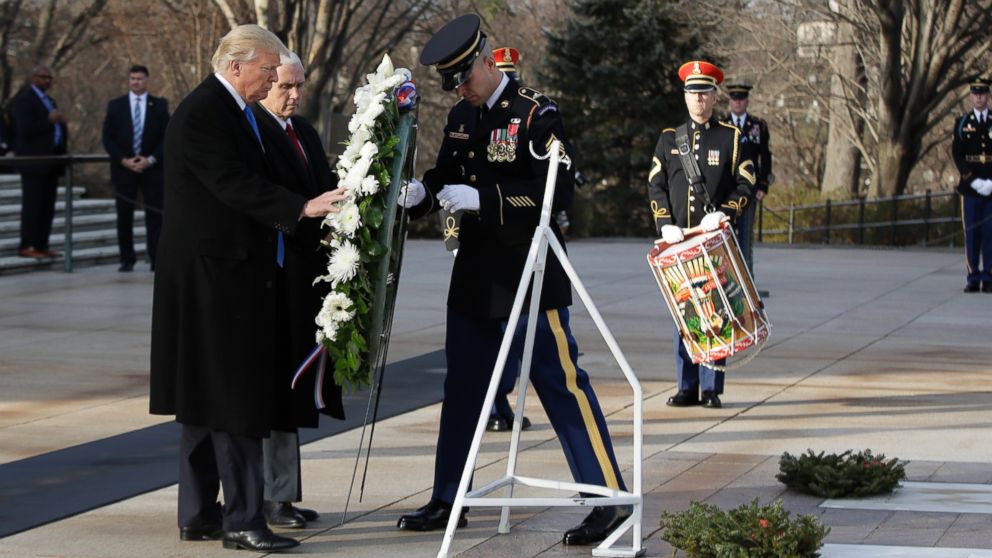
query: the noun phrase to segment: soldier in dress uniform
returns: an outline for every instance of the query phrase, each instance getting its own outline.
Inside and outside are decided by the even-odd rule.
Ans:
[[[772,172],[772,159],[769,143],[769,131],[766,121],[748,112],[749,94],[753,87],[748,84],[730,84],[725,87],[730,99],[729,104],[729,112],[723,120],[739,129],[742,152],[750,152],[747,156],[754,164],[757,181],[754,190],[754,198],[747,205],[735,224],[741,252],[753,275],[753,228],[757,203],[762,201],[774,179]]]
[[[398,528],[419,531],[435,530],[446,526],[502,339],[541,210],[549,161],[536,157],[546,155],[554,140],[560,140],[560,161],[552,209],[566,208],[573,197],[572,151],[557,104],[540,92],[522,86],[499,70],[477,14],[457,18],[440,29],[425,46],[419,62],[434,67],[441,74],[443,90],[456,92],[461,98],[449,112],[436,165],[424,175],[423,183],[412,180],[398,200],[414,218],[440,209],[464,211],[448,297],[446,342],[447,370],[436,454],[434,487],[430,502],[416,512],[400,517]],[[579,482],[626,490],[615,456],[606,422],[586,373],[577,365],[578,347],[569,327],[570,283],[559,261],[549,254],[544,277],[530,379],[561,442],[572,476]],[[590,544],[602,540],[631,514],[629,506],[595,507],[580,525],[564,533],[564,544]],[[509,359],[520,360],[526,319],[519,321]],[[560,242],[563,237],[553,221],[551,227]],[[458,526],[468,523],[463,514]]]
[[[683,241],[683,228],[700,226],[707,231],[716,230],[725,219],[738,219],[749,205],[756,179],[754,165],[741,145],[739,129],[730,124],[718,121],[713,114],[717,86],[723,81],[723,73],[717,66],[704,61],[692,61],[685,64],[679,69],[679,77],[684,82],[685,98],[690,118],[678,128],[667,128],[663,130],[657,143],[648,179],[650,204],[655,224],[666,243],[673,244]],[[693,363],[675,327],[675,360],[679,392],[667,401],[670,406],[702,405],[711,408],[721,408],[720,396],[724,387],[724,373]],[[686,134],[687,149],[698,165],[703,183],[691,188],[679,154],[680,143],[677,136]]]
[[[953,158],[960,175],[960,181],[957,189],[962,197],[962,212],[966,251],[967,281],[963,291],[967,293],[979,292],[992,293],[992,127],[989,108],[991,79],[977,78],[970,85],[970,100],[974,108],[955,122],[952,148]]]

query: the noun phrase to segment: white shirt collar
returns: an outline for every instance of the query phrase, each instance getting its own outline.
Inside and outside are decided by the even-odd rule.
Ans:
[[[284,131],[286,130],[287,126],[287,121],[272,112],[262,103],[257,104],[262,108],[277,121]]]
[[[739,115],[737,115],[733,113],[731,113],[733,121],[736,125],[739,121],[742,125],[745,121],[746,123],[747,116],[747,112],[746,112]]]
[[[232,96],[237,103],[239,107],[239,109],[243,111],[247,105],[247,103],[229,82],[219,73],[215,73],[214,75],[227,90]]]
[[[983,119],[987,121],[989,110],[987,107],[984,111],[978,111],[977,109],[973,109],[973,112],[977,120],[982,121]]]
[[[507,74],[500,72],[502,73],[501,82],[493,93],[486,102],[487,108],[492,109],[496,102],[502,94],[509,82],[509,78],[505,75]]]
[[[133,105],[135,100],[139,100],[143,103],[146,101],[148,93],[146,92],[140,95],[137,95],[129,90],[129,102]]]

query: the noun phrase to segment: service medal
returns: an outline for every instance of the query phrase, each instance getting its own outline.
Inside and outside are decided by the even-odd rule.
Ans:
[[[720,161],[720,150],[708,150],[708,164],[711,166],[718,166]]]

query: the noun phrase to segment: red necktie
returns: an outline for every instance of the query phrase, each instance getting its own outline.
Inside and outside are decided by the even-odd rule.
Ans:
[[[309,165],[303,151],[302,146],[296,133],[290,122],[288,120],[286,130],[292,144],[307,171],[309,171]]]

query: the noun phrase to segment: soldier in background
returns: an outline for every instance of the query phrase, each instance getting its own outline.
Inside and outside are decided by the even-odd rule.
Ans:
[[[736,222],[736,230],[742,254],[750,271],[754,274],[753,259],[754,222],[757,204],[762,201],[774,179],[772,172],[772,156],[770,151],[768,126],[765,120],[748,113],[749,97],[752,86],[747,84],[730,84],[725,87],[730,98],[729,105],[730,111],[722,121],[733,125],[740,130],[740,141],[742,149],[749,152],[748,158],[753,162],[757,180],[754,190],[754,197],[745,207],[743,212]]]
[[[952,148],[953,158],[960,175],[958,190],[962,197],[962,211],[966,251],[967,278],[964,293],[984,292],[992,294],[992,127],[989,108],[991,79],[977,78],[970,85],[970,98],[973,109],[958,119],[955,123]]]

